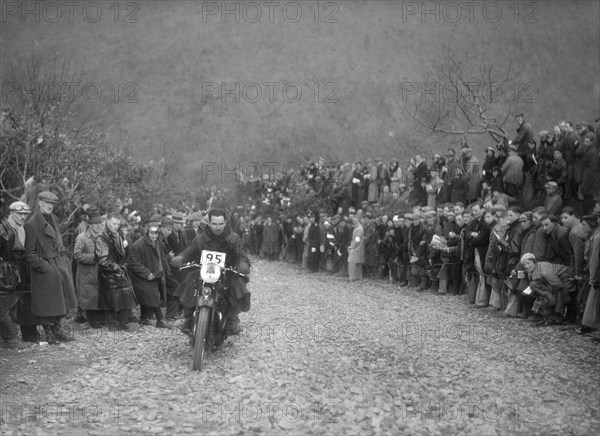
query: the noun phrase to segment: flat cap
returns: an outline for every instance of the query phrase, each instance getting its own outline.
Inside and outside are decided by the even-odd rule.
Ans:
[[[545,188],[553,188],[557,189],[558,188],[558,184],[557,183],[553,181],[550,181],[545,184]]]
[[[508,150],[511,150],[516,152],[517,151],[517,147],[516,146],[511,144],[512,145],[508,146]]]
[[[12,203],[11,203],[9,207],[9,210],[19,212],[31,212],[31,209],[27,203],[21,201],[17,201]]]
[[[56,204],[60,201],[59,200],[58,196],[53,193],[49,191],[44,191],[38,194],[38,198],[39,200],[44,201],[48,203]]]
[[[538,135],[538,136],[542,137],[540,136],[545,136],[549,135],[549,131],[547,130],[543,130],[539,132]]]
[[[172,218],[168,217],[162,217],[160,224],[162,227],[173,228],[174,226],[174,221]]]
[[[183,224],[186,222],[182,213],[177,212],[172,215],[172,221],[175,223],[179,223]]]
[[[150,217],[149,222],[149,223],[153,223],[160,224],[161,221],[163,217],[159,214],[154,214]]]
[[[88,220],[88,224],[99,224],[103,223],[104,220],[103,220],[101,215],[99,214],[91,214]]]
[[[524,117],[524,113],[517,113],[515,116],[515,118],[518,117]]]
[[[200,212],[192,212],[188,217],[188,221],[198,221],[202,220],[202,216]]]
[[[432,210],[429,210],[425,212],[424,215],[425,218],[432,218],[436,216],[436,212]]]

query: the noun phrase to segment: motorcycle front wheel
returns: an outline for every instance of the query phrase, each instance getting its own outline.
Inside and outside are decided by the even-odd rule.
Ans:
[[[207,339],[210,317],[210,308],[206,307],[200,307],[194,336],[193,353],[193,370],[200,371],[207,347],[208,337]]]

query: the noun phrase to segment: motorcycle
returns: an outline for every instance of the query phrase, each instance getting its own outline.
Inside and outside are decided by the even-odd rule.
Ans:
[[[181,266],[180,270],[194,268],[199,272],[194,278],[194,292],[196,303],[193,319],[192,333],[190,342],[193,347],[193,370],[200,371],[206,355],[216,350],[227,338],[226,325],[230,308],[230,304],[226,298],[229,287],[226,277],[226,271],[243,277],[247,277],[234,269],[225,267],[226,253],[203,250],[201,256],[200,264],[191,262]]]

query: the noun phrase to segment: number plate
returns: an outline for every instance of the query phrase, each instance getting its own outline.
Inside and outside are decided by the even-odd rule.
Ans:
[[[225,263],[226,253],[218,252],[213,251],[203,250],[201,256],[201,264],[210,263],[214,263],[218,264],[221,268],[225,268]]]

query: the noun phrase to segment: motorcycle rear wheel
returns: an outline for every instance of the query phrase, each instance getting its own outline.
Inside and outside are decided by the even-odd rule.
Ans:
[[[207,348],[209,348],[207,335],[208,333],[210,318],[210,309],[207,307],[200,307],[195,332],[193,348],[193,370],[200,371],[202,368],[202,364]]]

